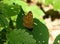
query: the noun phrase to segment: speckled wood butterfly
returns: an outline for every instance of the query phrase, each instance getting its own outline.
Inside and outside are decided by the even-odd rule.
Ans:
[[[33,16],[31,11],[30,11],[26,14],[28,15],[23,16],[23,24],[26,28],[31,29],[33,28]]]

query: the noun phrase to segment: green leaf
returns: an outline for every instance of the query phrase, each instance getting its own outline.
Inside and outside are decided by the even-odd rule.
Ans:
[[[52,4],[53,5],[53,9],[59,11],[60,11],[60,5],[59,7],[60,1],[60,0],[45,0],[45,4],[47,5]]]
[[[14,21],[16,21],[18,15],[14,15],[16,16],[12,16],[11,19]]]
[[[19,28],[23,28],[23,17],[25,14],[22,8],[23,7],[20,7],[20,11],[17,17],[16,22],[16,26],[19,30]]]
[[[0,31],[2,31],[4,27],[0,26]]]
[[[48,44],[49,37],[49,33],[47,27],[44,25],[46,24],[44,24],[37,19],[34,19],[34,21],[36,24],[34,26],[32,33],[37,41],[38,43],[47,44]],[[36,37],[36,35],[37,35],[37,36]]]
[[[54,8],[54,10],[60,11],[60,5],[59,7],[60,1],[60,0],[54,0],[53,6]]]
[[[2,2],[6,4],[11,5],[13,4],[14,0],[3,0]]]
[[[6,18],[4,18],[6,17],[0,14],[0,26],[4,27],[8,26],[8,22]]]
[[[46,5],[53,4],[53,2],[56,0],[45,0],[45,3]]]
[[[2,43],[6,42],[7,38],[6,37],[7,32],[6,28],[3,28],[2,32],[1,30],[0,33],[0,44],[4,44]]]
[[[26,11],[28,10],[27,6],[28,8],[27,3],[23,2],[25,1],[19,0],[3,0],[3,3],[5,3],[9,5],[12,5],[14,3],[22,6],[23,10]]]
[[[35,18],[34,19],[34,26],[32,31],[29,31],[27,28],[28,31],[26,32],[28,32],[33,35],[33,36],[37,42],[39,44],[48,44],[49,37],[49,33],[47,27],[45,26],[46,25],[41,22],[39,22],[41,21]]]
[[[19,0],[18,0],[16,0],[15,3],[22,6],[23,9],[26,13],[28,9],[28,7],[27,3],[24,2]]]
[[[60,44],[60,34],[59,34],[54,41],[54,43],[52,44]]]
[[[10,17],[18,14],[19,12],[20,7],[18,5],[12,6],[8,6],[7,4],[4,8],[3,13],[4,11],[3,15],[4,14],[8,17]]]
[[[30,12],[31,10],[34,15],[34,17],[42,16],[45,14],[43,12],[38,6],[34,5],[35,6],[31,6],[29,7],[30,11],[29,9]],[[36,15],[37,16],[35,16],[35,15]]]
[[[6,17],[10,17],[18,14],[19,12],[20,6],[16,5],[8,5],[1,2],[0,5],[0,10],[2,15]]]
[[[20,29],[16,30],[14,30],[7,34],[9,35],[7,36],[9,41],[8,40],[8,44],[36,44],[36,40],[32,38],[34,37],[32,35],[28,35],[30,34],[24,31],[26,30]]]

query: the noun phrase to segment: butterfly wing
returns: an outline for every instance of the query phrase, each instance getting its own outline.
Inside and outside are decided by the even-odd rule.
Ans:
[[[31,12],[27,12],[29,13],[23,17],[23,25],[29,29],[33,28],[33,16]]]

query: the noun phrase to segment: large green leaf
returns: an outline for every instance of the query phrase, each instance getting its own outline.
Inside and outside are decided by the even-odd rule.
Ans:
[[[59,34],[54,41],[54,43],[52,44],[60,44],[60,34]]]
[[[26,32],[28,32],[34,36],[35,40],[37,40],[37,43],[40,44],[48,44],[49,37],[49,33],[47,27],[45,26],[46,25],[41,22],[39,22],[41,21],[35,18],[34,19],[34,26],[32,31],[29,31],[27,28],[28,31]]]
[[[42,44],[48,44],[49,37],[49,33],[47,27],[44,25],[46,24],[44,24],[37,19],[34,19],[34,21],[36,24],[34,26],[32,33],[39,44],[41,43]],[[37,35],[37,36],[36,37],[36,35]]]
[[[8,36],[8,44],[36,44],[36,40],[32,38],[34,37],[31,35],[30,36],[28,32],[24,32],[26,31],[22,29],[17,29],[19,30],[14,30],[9,33],[8,34],[7,38]]]

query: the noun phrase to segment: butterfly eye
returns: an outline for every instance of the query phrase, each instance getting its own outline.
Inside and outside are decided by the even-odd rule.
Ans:
[[[30,29],[33,28],[33,16],[31,11],[29,11],[28,14],[23,17],[23,24],[26,28]]]

